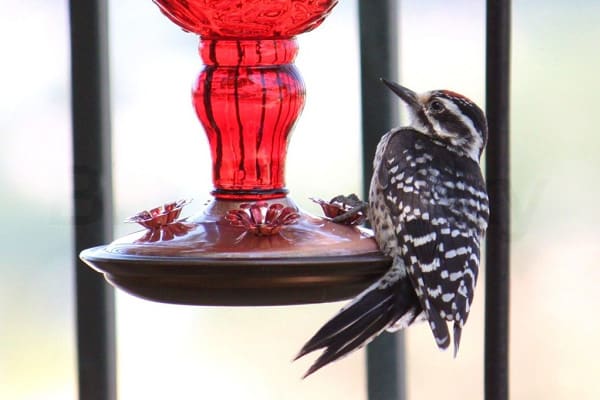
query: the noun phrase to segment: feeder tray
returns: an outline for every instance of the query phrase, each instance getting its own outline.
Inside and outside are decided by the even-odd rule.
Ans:
[[[354,296],[382,275],[390,267],[391,259],[380,254],[369,231],[355,226],[342,225],[301,212],[298,221],[272,236],[257,236],[242,228],[234,226],[224,219],[225,209],[236,209],[241,203],[229,201],[215,201],[199,215],[178,221],[155,230],[149,229],[131,234],[108,245],[91,248],[82,252],[81,257],[86,263],[99,272],[113,285],[131,294],[150,300],[169,303],[193,305],[227,305],[234,306],[298,304],[337,301]],[[180,237],[170,233],[170,226],[174,226]],[[282,204],[272,201],[268,204]]]

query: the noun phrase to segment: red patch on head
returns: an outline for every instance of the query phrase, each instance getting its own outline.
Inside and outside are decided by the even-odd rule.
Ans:
[[[446,96],[455,98],[462,99],[470,103],[473,103],[470,99],[463,95],[450,90],[442,90],[441,92],[446,95]]]

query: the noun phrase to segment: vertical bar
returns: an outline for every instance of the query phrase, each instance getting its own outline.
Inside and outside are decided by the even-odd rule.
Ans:
[[[486,400],[506,400],[509,396],[508,384],[509,276],[510,229],[509,210],[510,204],[509,181],[509,96],[510,74],[510,0],[487,0],[486,76],[486,110],[489,128],[489,139],[486,155],[486,171],[491,213],[486,242],[485,323],[485,368],[484,391]]]
[[[366,198],[373,170],[372,163],[378,142],[382,135],[398,124],[398,108],[392,97],[391,92],[380,83],[380,78],[398,80],[397,0],[359,1],[360,50],[361,54],[361,74],[363,170],[363,198]],[[381,335],[367,347],[367,364],[368,396],[369,400],[400,400],[405,398],[404,353],[404,337],[402,332]]]
[[[399,120],[398,109],[398,104],[392,93],[381,83],[380,78],[396,81],[398,76],[398,41],[397,0],[384,0],[380,1],[358,1],[360,38],[362,118],[363,178],[363,193],[367,195],[373,170],[372,163],[375,155],[376,147],[382,135],[392,128],[398,125]]]
[[[79,260],[78,255],[83,249],[109,241],[112,235],[112,200],[109,96],[107,0],[70,0],[70,16],[72,105],[74,200],[74,231],[75,241],[77,338],[79,398],[87,400],[116,400],[114,297],[112,289],[104,281],[101,276],[87,267]]]

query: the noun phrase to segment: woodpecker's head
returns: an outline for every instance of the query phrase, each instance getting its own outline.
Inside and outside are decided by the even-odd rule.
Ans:
[[[387,86],[405,102],[409,109],[412,127],[448,145],[449,149],[469,157],[478,163],[487,140],[487,123],[483,111],[474,103],[463,95],[447,90],[435,90],[418,94],[409,89],[392,82],[382,79],[383,83]]]

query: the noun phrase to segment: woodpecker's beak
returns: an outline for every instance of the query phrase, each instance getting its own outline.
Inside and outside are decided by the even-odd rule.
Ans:
[[[381,81],[397,95],[406,103],[409,108],[416,110],[420,108],[421,106],[417,97],[417,94],[413,91],[394,82],[389,81],[385,79],[381,78]]]

